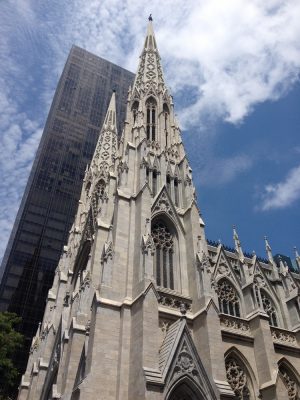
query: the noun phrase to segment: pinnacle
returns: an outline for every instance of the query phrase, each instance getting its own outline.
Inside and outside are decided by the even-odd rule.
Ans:
[[[145,48],[150,49],[156,49],[157,51],[157,46],[156,44],[154,32],[152,20],[152,16],[151,18],[151,20],[149,16],[149,22],[148,22],[146,39],[145,44]]]
[[[165,86],[162,69],[160,62],[160,58],[157,46],[153,27],[152,18],[149,17],[146,36],[143,49],[140,58],[139,66],[133,88],[133,93],[135,88],[138,90],[143,89],[141,90],[148,91],[151,87],[153,91],[162,90]]]
[[[115,92],[114,90],[109,104],[109,106],[106,115],[104,124],[104,128],[108,127],[109,125],[116,129],[116,105]]]
[[[101,132],[98,140],[93,158],[91,164],[92,168],[96,166],[100,167],[100,165],[110,165],[113,163],[113,159],[115,155],[117,144],[117,138],[116,115],[116,105],[115,92],[113,92],[109,105]],[[104,138],[105,134],[105,147],[103,144]]]

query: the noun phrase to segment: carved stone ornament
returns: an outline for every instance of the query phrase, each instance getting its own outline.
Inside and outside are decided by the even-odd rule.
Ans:
[[[160,320],[160,321],[159,325],[161,330],[163,334],[163,340],[167,334],[169,328],[171,324],[172,323],[168,320],[169,321],[164,320]]]
[[[162,211],[167,213],[171,216],[173,216],[173,211],[170,204],[168,199],[166,193],[163,192],[155,206],[154,210],[154,214],[156,212]]]
[[[90,332],[90,328],[91,322],[92,321],[88,320],[85,326],[87,336]]]
[[[65,306],[63,307],[67,307],[69,306],[70,296],[70,292],[68,291],[66,291],[63,304]]]
[[[109,258],[112,259],[113,257],[114,252],[113,249],[113,245],[111,241],[107,242],[104,245],[101,261],[106,263]]]
[[[230,269],[228,265],[224,263],[220,263],[220,264],[217,268],[218,275],[224,276],[228,276],[230,273]]]
[[[203,270],[208,271],[206,272],[211,273],[211,265],[208,257],[202,250],[202,255],[201,260],[198,264],[202,272]]]
[[[87,218],[83,232],[83,242],[87,241],[88,240],[92,240],[92,239],[94,232],[93,219],[90,211]]]
[[[187,174],[186,175],[186,176],[184,180],[184,182],[185,186],[190,185],[191,185],[192,181],[191,177]]]
[[[282,330],[278,328],[271,328],[271,331],[272,337],[275,342],[279,342],[283,344],[295,346],[297,346],[297,342],[295,334],[292,332],[288,332],[284,330]]]
[[[191,303],[189,303],[189,302],[167,293],[160,292],[159,294],[160,294],[159,302],[161,305],[175,309],[179,311],[183,310],[183,306],[185,310],[186,311],[184,312],[191,311]]]
[[[235,394],[237,399],[248,399],[250,395],[249,390],[247,386],[247,377],[245,373],[245,372],[241,366],[235,359],[231,358],[230,358],[225,361],[226,370],[226,375],[228,382],[230,385]]]
[[[142,240],[142,247],[143,253],[150,254],[150,255],[154,255],[155,251],[155,245],[152,236],[149,234],[145,235],[143,235]]]
[[[91,277],[90,272],[87,272],[87,273],[80,285],[80,289],[78,290],[83,291],[85,290],[85,289],[90,287]]]
[[[259,274],[255,274],[254,281],[255,283],[259,288],[267,286],[266,285],[265,281],[263,277],[263,276]]]
[[[223,327],[226,329],[233,330],[239,332],[243,334],[250,334],[250,328],[249,323],[248,321],[244,321],[234,317],[221,315],[220,318],[221,327]]]
[[[299,391],[297,386],[298,386],[295,380],[289,372],[284,366],[285,365],[281,365],[279,368],[279,370],[280,372],[287,389],[288,393],[288,399],[291,400],[298,400],[299,398]]]
[[[175,374],[183,374],[187,373],[189,374],[196,375],[199,373],[198,372],[195,366],[194,360],[189,351],[186,345],[187,344],[184,344],[177,358],[176,365],[174,369]]]
[[[40,342],[40,338],[36,336],[33,340],[30,350],[30,354],[31,354],[39,348]]]
[[[118,166],[118,172],[119,174],[124,172],[124,171],[128,172],[129,169],[127,164],[126,161],[121,161]]]

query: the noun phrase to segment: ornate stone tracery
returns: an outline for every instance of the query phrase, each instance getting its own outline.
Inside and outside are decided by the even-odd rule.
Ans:
[[[233,358],[228,358],[225,362],[227,380],[235,394],[238,399],[246,400],[250,399],[250,392],[248,387],[247,376],[244,370],[238,362]]]
[[[102,178],[97,184],[93,193],[92,200],[92,206],[94,219],[96,218],[98,214],[101,210],[101,208],[99,208],[100,200],[104,200],[108,198],[106,193],[105,191],[106,185],[104,180]]]
[[[174,370],[176,374],[185,373],[191,374],[194,375],[198,375],[198,372],[196,368],[195,363],[186,345],[184,344],[179,354],[177,359],[175,368]]]
[[[274,306],[272,301],[263,290],[260,294],[261,296],[261,300],[264,311],[267,313],[270,318],[269,323],[270,321],[270,325],[275,326],[275,327],[278,326],[277,318],[277,314]]]
[[[156,280],[158,286],[168,287],[174,290],[174,278],[173,263],[174,243],[173,236],[167,227],[163,222],[156,222],[152,228],[152,236],[155,248],[155,262]]]
[[[284,383],[287,389],[288,395],[288,399],[291,400],[297,400],[300,398],[299,395],[300,395],[299,390],[296,379],[291,373],[285,366],[284,364],[283,364],[279,366],[279,370],[282,377]]]
[[[218,284],[216,288],[216,291],[218,295],[219,304],[220,312],[226,314],[232,315],[238,317],[240,316],[240,311],[239,300],[236,291],[233,287],[228,281],[224,279],[220,282]]]
[[[154,211],[155,213],[161,211],[168,213],[171,216],[173,216],[173,211],[170,203],[165,192],[163,192],[160,197],[156,205],[155,206]]]

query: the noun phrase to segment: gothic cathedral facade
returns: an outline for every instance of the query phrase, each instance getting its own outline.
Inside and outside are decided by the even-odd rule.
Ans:
[[[279,268],[274,261],[270,247],[266,239],[268,260],[260,260],[254,255],[243,254],[237,233],[234,229],[235,252],[229,252],[223,245],[206,242],[205,226],[197,205],[191,170],[185,152],[171,97],[165,84],[159,55],[150,17],[145,41],[133,87],[129,89],[125,126],[119,142],[116,125],[115,92],[112,97],[92,161],[86,171],[76,217],[55,274],[53,285],[49,292],[43,320],[32,342],[27,368],[20,385],[19,400],[44,400],[53,399],[76,400],[191,400],[236,399],[293,400],[300,399],[300,305],[299,298],[300,276],[289,271],[283,261]]]

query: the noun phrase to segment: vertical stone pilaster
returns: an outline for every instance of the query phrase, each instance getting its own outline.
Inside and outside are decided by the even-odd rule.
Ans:
[[[269,318],[265,315],[260,313],[250,321],[250,327],[254,337],[254,352],[259,382],[259,387],[262,394],[262,400],[276,400],[276,384],[277,368],[275,352],[269,324]]]
[[[87,318],[85,314],[80,315],[80,314],[74,317],[70,329],[70,337],[68,345],[66,361],[63,374],[62,391],[65,395],[64,399],[70,399],[72,391],[74,386],[77,373],[80,362],[82,352],[85,340]]]
[[[146,290],[132,306],[131,312],[132,316],[131,341],[130,364],[131,366],[129,382],[129,399],[139,399],[141,400],[146,398],[146,390],[144,374],[144,368],[158,370],[159,333],[158,312],[158,304],[157,297],[152,284],[150,284]]]
[[[193,326],[194,328],[194,341],[198,352],[201,356],[201,359],[208,375],[212,377],[219,391],[220,399],[235,399],[234,395],[227,381],[224,358],[221,332],[219,328],[220,322],[218,312],[211,301],[206,310],[200,313],[194,320]]]

